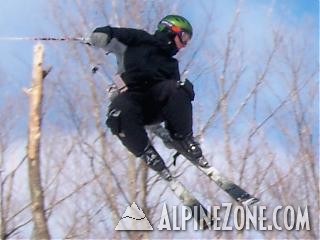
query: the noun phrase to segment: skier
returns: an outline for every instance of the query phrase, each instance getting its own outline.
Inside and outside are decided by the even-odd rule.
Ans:
[[[158,28],[153,35],[145,31],[131,28],[117,28],[109,26],[96,28],[90,36],[90,44],[115,54],[117,58],[118,70],[117,74],[118,78],[117,83],[120,93],[111,102],[106,123],[111,130],[113,134],[117,135],[128,150],[145,161],[149,167],[158,172],[162,178],[170,181],[173,177],[158,152],[150,143],[145,127],[147,125],[164,122],[174,142],[176,149],[194,163],[202,167],[206,167],[208,163],[203,156],[202,151],[198,143],[194,140],[192,128],[192,102],[194,98],[193,84],[188,80],[182,80],[179,73],[178,62],[173,56],[177,54],[180,49],[184,48],[191,39],[193,32],[191,24],[184,17],[176,15],[168,15],[159,21]]]

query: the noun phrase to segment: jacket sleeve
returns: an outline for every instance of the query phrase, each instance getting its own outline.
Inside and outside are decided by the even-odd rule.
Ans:
[[[116,28],[108,26],[104,27],[100,27],[95,29],[92,34],[90,38],[90,40],[91,44],[97,47],[104,48],[106,47],[109,42],[113,39],[117,39],[120,42],[128,46],[132,46],[141,44],[141,43],[153,41],[153,40],[150,34],[142,30],[135,29],[129,28]]]

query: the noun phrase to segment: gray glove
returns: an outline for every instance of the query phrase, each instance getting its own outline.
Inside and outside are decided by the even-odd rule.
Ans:
[[[103,48],[103,49],[106,48],[106,47],[110,41],[110,36],[109,38],[108,34],[100,32],[93,32],[90,37],[90,41],[89,39],[90,44],[96,47]]]

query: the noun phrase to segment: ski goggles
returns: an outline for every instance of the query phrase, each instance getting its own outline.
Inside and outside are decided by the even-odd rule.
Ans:
[[[187,44],[191,39],[191,35],[188,33],[184,31],[178,27],[173,25],[171,28],[171,30],[175,33],[176,33],[180,40],[183,45],[186,46]]]

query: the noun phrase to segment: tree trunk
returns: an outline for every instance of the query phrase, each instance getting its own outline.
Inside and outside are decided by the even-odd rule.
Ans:
[[[29,171],[29,187],[31,195],[32,207],[32,215],[34,226],[34,239],[48,239],[50,238],[45,215],[44,201],[44,197],[41,184],[40,161],[40,146],[41,124],[41,111],[43,92],[43,82],[44,74],[42,66],[44,51],[43,45],[37,44],[34,49],[34,53],[32,77],[32,88],[29,94],[30,106],[29,112],[28,141],[28,146],[27,150]]]
[[[0,160],[0,239],[5,239],[6,237],[6,224],[4,214],[5,214],[4,211],[3,198],[4,200],[3,194],[4,196],[3,189],[2,171],[2,159],[1,159]],[[0,157],[1,158],[1,156]]]

